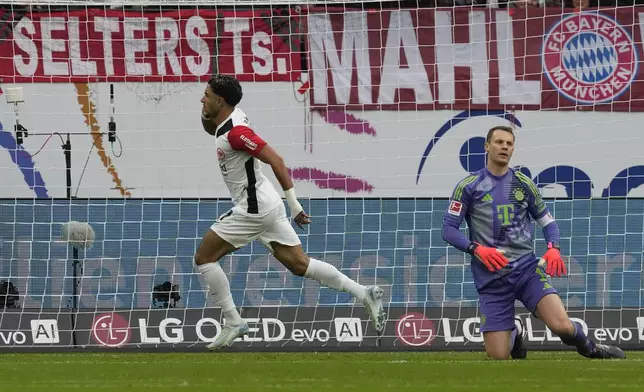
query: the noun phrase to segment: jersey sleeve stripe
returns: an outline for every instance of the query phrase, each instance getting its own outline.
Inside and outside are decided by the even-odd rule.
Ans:
[[[479,176],[473,175],[468,177],[467,177],[458,184],[454,192],[453,199],[453,200],[457,200],[460,201],[462,194],[463,191],[465,187],[475,181],[478,177]]]
[[[465,179],[458,183],[454,191],[452,198],[454,200],[460,200],[461,195],[462,191],[462,188],[466,182],[467,180],[468,182],[469,177]]]
[[[532,180],[528,178],[525,174],[522,173],[517,171],[516,173],[519,180],[529,187],[532,192],[533,192],[533,196],[538,197],[540,194],[536,186]]]

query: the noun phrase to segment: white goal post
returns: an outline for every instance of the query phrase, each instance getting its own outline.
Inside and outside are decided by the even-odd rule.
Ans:
[[[231,350],[481,350],[480,315],[468,257],[441,239],[442,220],[453,188],[467,174],[485,167],[485,132],[494,125],[510,125],[516,132],[516,150],[512,163],[535,182],[559,224],[569,276],[552,280],[573,317],[581,321],[592,339],[631,348],[644,348],[644,186],[641,124],[644,119],[644,8],[634,5],[579,9],[579,2],[508,2],[248,0],[116,1],[3,1],[0,11],[0,350],[84,347],[99,350],[201,350],[221,330],[221,316],[192,261],[197,245],[214,220],[232,206],[219,171],[213,139],[200,128],[200,100],[211,73],[235,74],[245,93],[241,105],[257,132],[285,158],[303,206],[314,222],[298,234],[308,255],[329,262],[362,285],[377,284],[384,288],[388,320],[384,336],[375,335],[362,306],[350,297],[291,274],[259,243],[250,244],[222,260],[235,302],[252,326],[251,335],[233,344]],[[560,341],[517,302],[517,317],[524,323],[530,348],[564,349]],[[71,222],[90,225],[94,232],[74,238],[92,246],[75,248],[60,233]],[[541,233],[536,229],[535,250],[545,251]],[[280,188],[268,166],[263,171]]]

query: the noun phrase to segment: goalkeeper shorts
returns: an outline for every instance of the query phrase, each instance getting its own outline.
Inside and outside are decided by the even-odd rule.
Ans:
[[[511,330],[514,326],[515,310],[515,300],[519,299],[530,312],[534,314],[540,300],[547,295],[557,293],[545,271],[537,265],[536,259],[523,268],[514,270],[509,274],[499,279],[487,286],[479,292],[479,299],[481,318],[480,332]]]

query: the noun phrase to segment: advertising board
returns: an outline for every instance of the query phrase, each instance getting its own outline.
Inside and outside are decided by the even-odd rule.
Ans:
[[[435,308],[391,307],[387,309],[389,319],[383,336],[377,336],[361,308],[339,307],[264,307],[243,309],[242,315],[249,324],[250,332],[237,340],[226,351],[421,351],[454,350],[483,351],[483,339],[479,330],[480,320],[476,308]],[[135,309],[130,311],[82,310],[77,315],[73,341],[69,314],[53,313],[27,314],[19,324],[16,320],[19,313],[5,312],[0,325],[0,351],[19,349],[24,350],[66,349],[77,348],[95,351],[115,350],[130,351],[206,351],[205,346],[216,338],[222,327],[219,309]],[[608,309],[570,309],[571,319],[580,322],[586,334],[596,342],[614,345],[627,349],[644,349],[644,315],[640,309]],[[568,349],[561,340],[524,309],[519,308],[516,316],[524,327],[526,346],[534,350]]]

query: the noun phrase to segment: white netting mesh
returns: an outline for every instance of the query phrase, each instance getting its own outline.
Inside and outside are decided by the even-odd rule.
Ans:
[[[308,255],[329,262],[363,285],[378,284],[384,289],[389,318],[386,334],[378,341],[362,307],[349,296],[293,275],[256,242],[223,259],[235,302],[257,330],[238,347],[277,348],[362,346],[388,348],[481,346],[477,296],[467,258],[441,239],[442,218],[456,182],[485,165],[484,136],[491,125],[511,125],[517,133],[516,165],[539,186],[561,228],[563,252],[569,262],[570,276],[554,282],[565,304],[595,333],[618,334],[625,345],[639,343],[642,301],[644,226],[640,127],[644,98],[641,72],[643,7],[612,4],[580,13],[583,2],[339,1],[51,1],[4,1],[0,11],[0,88],[23,87],[24,103],[0,102],[0,163],[0,295],[7,302],[0,318],[1,329],[32,328],[34,335],[10,345],[70,344],[113,347],[178,343],[199,349],[218,332],[220,315],[193,264],[194,251],[213,221],[231,207],[228,191],[221,180],[212,139],[201,130],[199,102],[209,76],[216,71],[236,75],[244,88],[242,107],[257,130],[284,157],[312,225],[299,234]],[[96,236],[92,249],[76,252],[59,238],[61,227],[71,221],[90,223]],[[533,344],[556,341],[523,312]],[[17,121],[29,131],[21,143],[13,127]],[[115,141],[108,135],[112,120],[116,125]],[[71,156],[61,152],[69,137]],[[539,232],[535,249],[545,249]],[[50,336],[54,319],[59,339]],[[263,170],[280,189],[267,165]]]

